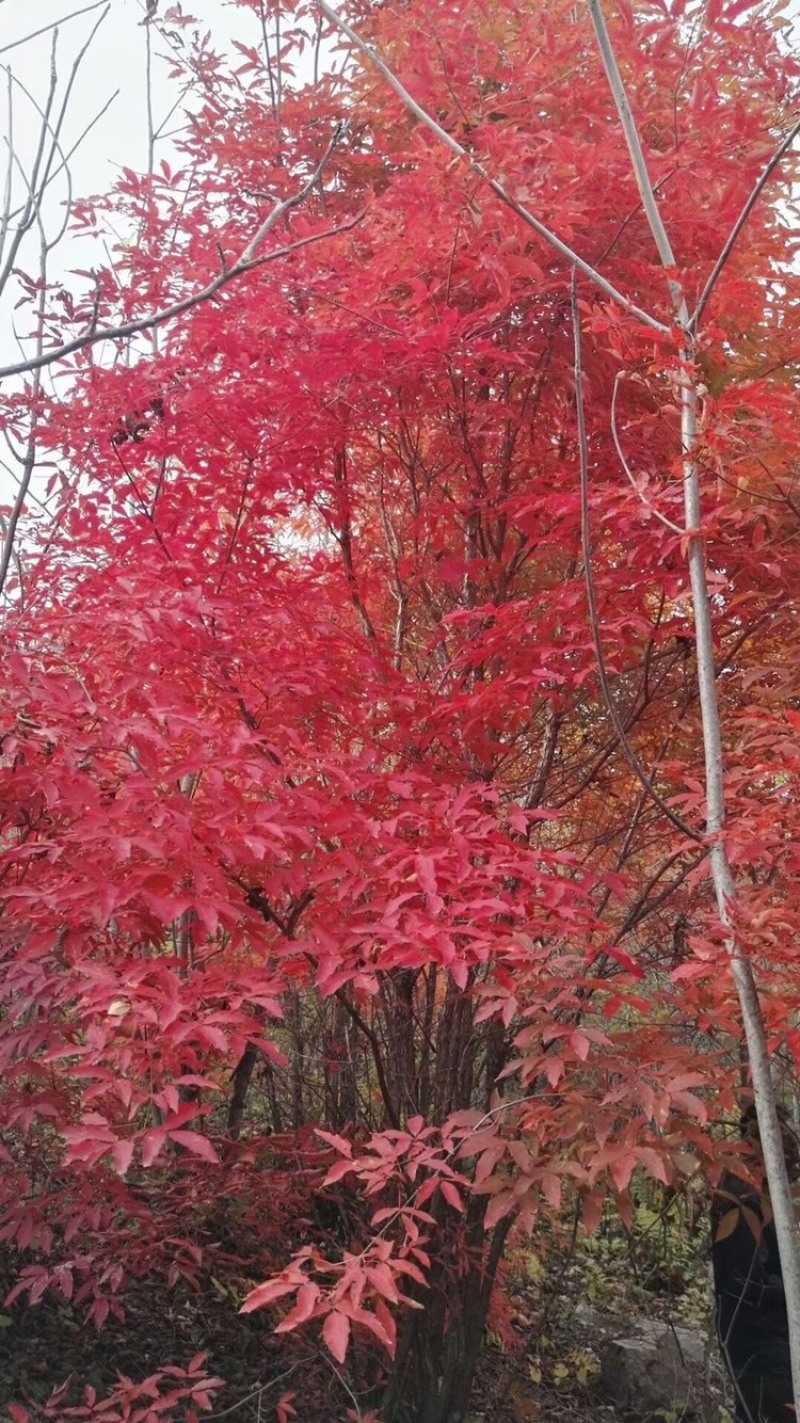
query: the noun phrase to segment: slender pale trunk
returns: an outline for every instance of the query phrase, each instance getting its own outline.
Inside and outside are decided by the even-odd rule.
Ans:
[[[737,939],[733,918],[736,889],[725,845],[725,789],[723,747],[713,648],[713,626],[703,537],[699,471],[696,455],[698,395],[695,367],[695,334],[682,287],[670,276],[669,287],[676,317],[684,335],[681,399],[681,432],[685,517],[692,602],[696,636],[697,675],[704,750],[706,797],[706,826],[711,874],[720,920],[729,933],[728,945],[732,975],[739,1001],[752,1076],[755,1105],[781,1263],[787,1305],[795,1410],[800,1419],[800,1246],[786,1164],[763,1015],[752,965]],[[676,264],[651,183],[635,125],[598,0],[588,1],[605,68],[626,138],[641,198],[663,266],[674,271]]]

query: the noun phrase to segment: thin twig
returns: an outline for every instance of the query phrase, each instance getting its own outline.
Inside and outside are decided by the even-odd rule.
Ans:
[[[23,37],[4,46],[0,47],[0,54],[8,52],[52,30],[65,24],[72,19],[93,11],[106,4],[108,0],[96,0],[94,3],[70,13],[30,33]]]
[[[58,150],[61,154],[62,160],[58,166],[50,172],[46,182],[40,187],[40,202],[45,191],[68,166],[71,159],[91,131],[108,110],[113,102],[118,98],[121,91],[118,87],[109,97],[84,128],[70,148],[64,151],[60,144]],[[65,225],[72,217],[71,211],[68,207]],[[10,215],[13,219],[21,208]],[[15,77],[14,82],[19,82]]]
[[[14,75],[14,82],[19,85],[39,114],[51,137],[51,149],[44,177],[39,187],[38,192],[34,193],[21,162],[12,149],[12,156],[28,195],[23,209],[27,211],[29,207],[32,214],[30,226],[37,222],[42,232],[42,207],[44,194],[53,178],[50,168],[54,154],[59,154],[62,160],[57,171],[64,172],[66,177],[67,193],[64,202],[64,214],[59,231],[53,239],[46,239],[48,252],[52,250],[59,244],[67,230],[72,214],[72,177],[67,156],[62,148],[58,134],[58,129],[50,126],[33,96]],[[24,233],[23,227],[19,232]]]
[[[661,513],[646,497],[639,486],[628,463],[621,444],[616,421],[616,406],[618,390],[621,380],[625,378],[626,373],[621,371],[616,373],[611,401],[610,422],[613,441],[624,472],[632,487],[647,510],[667,528],[682,538],[684,532],[683,528],[674,523]]]
[[[147,150],[147,174],[152,177],[154,169],[155,147],[155,132],[153,112],[152,63],[152,50],[150,25],[145,25],[146,52],[145,75],[147,130],[148,137]]]
[[[623,751],[631,767],[647,794],[676,828],[694,841],[702,841],[702,835],[694,829],[666,803],[651,781],[629,739],[613,697],[607,671],[602,643],[592,570],[592,557],[589,526],[589,492],[588,447],[582,386],[582,350],[580,320],[577,301],[577,275],[573,268],[571,303],[574,344],[574,365],[581,493],[581,527],[585,581],[590,624],[595,648],[598,672],[603,698]]]
[[[61,167],[66,170],[68,190],[67,203],[68,210],[62,227],[65,232],[71,210],[72,195],[71,188],[71,175],[68,158],[64,153],[61,143],[61,133],[67,115],[73,88],[76,82],[80,68],[111,8],[110,3],[106,3],[74,60],[69,73],[57,119],[51,131],[51,143],[46,165],[37,197],[37,207],[40,214],[44,194],[48,188],[53,171],[53,163],[58,154],[62,159]]]
[[[276,97],[275,120],[278,136],[280,136],[281,112],[283,92],[283,80],[281,50],[281,26],[280,5],[279,0],[275,7],[275,48],[276,70]]]
[[[42,382],[41,371],[37,369],[33,376],[28,402],[31,413],[31,420],[19,484],[5,530],[0,565],[0,596],[4,593],[9,571],[14,554],[17,529],[24,510],[28,493],[36,465],[37,435],[39,412],[38,408]],[[37,319],[36,346],[41,351],[44,330],[47,283],[47,261],[48,249],[40,220],[41,250],[39,293],[37,303]]]
[[[159,125],[154,134],[154,139],[158,140],[169,136],[165,131],[167,125],[174,114],[180,107],[185,97],[185,87],[179,94],[162,121]],[[172,131],[172,133],[181,132],[180,128]]]
[[[4,249],[11,218],[11,207],[13,196],[14,129],[13,124],[14,113],[12,84],[13,78],[10,67],[7,71],[7,131],[8,159],[6,172],[2,214],[0,218],[0,266],[2,265]]]
[[[457,157],[465,162],[474,173],[519,217],[572,266],[576,267],[612,300],[643,324],[663,335],[669,335],[670,327],[636,305],[508,193],[502,184],[490,175],[486,169],[412,97],[385,62],[336,12],[325,0],[318,0],[320,7],[329,20],[341,30],[381,74],[410,111]]]
[[[277,123],[277,108],[275,86],[272,68],[269,39],[266,20],[265,0],[259,0],[259,9],[266,64],[270,93],[272,114]]]
[[[227,571],[232,559],[237,539],[245,516],[246,502],[253,471],[253,460],[247,462],[245,476],[242,485],[236,516],[234,520],[221,568],[215,592],[217,597],[220,596]]]
[[[102,12],[94,24],[85,42],[78,52],[72,64],[57,118],[51,126],[50,116],[58,84],[58,75],[56,61],[59,30],[54,28],[51,50],[50,81],[46,105],[44,111],[18,78],[13,75],[13,82],[21,88],[42,118],[39,142],[29,184],[29,196],[21,210],[22,216],[11,245],[11,250],[0,277],[0,291],[4,290],[16,260],[18,251],[24,237],[40,216],[44,195],[56,172],[66,171],[68,194],[65,216],[61,232],[50,245],[56,246],[67,226],[71,210],[71,175],[69,167],[69,155],[65,155],[61,143],[61,133],[68,109],[70,98],[82,63],[110,10],[110,4],[105,0]],[[50,144],[40,180],[40,171],[45,152],[45,137],[50,136]],[[54,173],[53,165],[57,155],[61,156],[61,163]],[[82,141],[88,128],[77,142]]]
[[[21,560],[17,550],[12,548],[12,557],[16,569],[18,584],[18,596],[16,602],[17,611],[24,607],[25,597],[25,585]],[[0,514],[0,533],[5,541],[8,531],[8,522],[4,515]],[[10,594],[4,588],[0,595],[9,605],[12,601]],[[13,475],[14,480],[19,484],[19,476]]]
[[[272,1391],[281,1383],[290,1377],[302,1366],[310,1362],[310,1357],[298,1360],[287,1369],[266,1383],[257,1387],[250,1393],[222,1411],[212,1413],[208,1415],[208,1423],[228,1417],[255,1399],[261,1399],[264,1393]]]
[[[660,879],[685,852],[680,849],[668,857],[651,876],[633,904],[615,935],[613,942],[616,947],[632,930],[636,928],[666,900],[670,897],[694,870],[698,868],[708,853],[707,849],[703,849],[698,856],[682,867],[676,877],[667,884],[654,899],[650,899],[651,892]]]
[[[55,96],[58,79],[56,64],[56,56],[58,31],[54,30],[50,61],[50,77],[46,104],[42,119],[35,157],[32,163],[29,196],[24,206],[22,217],[11,242],[9,253],[0,276],[0,294],[5,290],[24,237],[35,221],[35,201],[33,197],[39,181],[39,172],[44,155],[47,134],[50,130],[49,119]],[[12,164],[16,161],[16,155],[12,152],[9,159]],[[13,82],[19,83],[14,75]]]
[[[797,120],[766,165],[744,205],[707,280],[700,298],[690,320],[690,329],[696,333],[706,306],[714,288],[728,260],[742,230],[771,175],[800,132],[800,120]]]
[[[348,999],[343,989],[337,989],[335,996],[362,1034],[370,1044],[384,1106],[391,1126],[396,1130],[400,1125],[400,1119],[392,1099],[385,1073],[380,1042],[377,1035],[355,1007]]]
[[[356,1396],[344,1377],[330,1356],[326,1352],[322,1356],[333,1372],[342,1388],[347,1394],[353,1406],[354,1423],[359,1423],[364,1418]]]

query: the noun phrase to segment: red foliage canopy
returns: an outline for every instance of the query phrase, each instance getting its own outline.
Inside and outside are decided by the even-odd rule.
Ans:
[[[224,1200],[245,1176],[269,1207],[246,1309],[293,1297],[282,1330],[323,1315],[325,1344],[341,1360],[354,1324],[394,1348],[394,1305],[421,1302],[432,1256],[464,1212],[489,1232],[580,1195],[590,1224],[609,1189],[624,1209],[634,1169],[666,1181],[713,1155],[707,1116],[734,1103],[739,1025],[707,882],[676,392],[685,376],[667,296],[589,25],[570,3],[439,3],[348,11],[414,96],[510,193],[666,329],[651,330],[581,278],[593,573],[612,699],[650,781],[692,833],[671,825],[631,769],[599,687],[582,561],[569,267],[465,165],[451,159],[374,73],[355,66],[276,93],[276,71],[255,43],[230,70],[176,11],[197,96],[177,167],[123,176],[111,195],[75,207],[74,222],[88,233],[127,232],[82,295],[46,292],[45,344],[77,343],[56,392],[8,387],[0,423],[46,473],[51,521],[31,514],[3,625],[0,1097],[0,1239],[19,1247],[28,1296],[78,1290],[100,1322],[128,1276],[161,1268],[196,1276],[203,1244],[175,1224],[187,1202]],[[739,931],[762,972],[769,1031],[796,1055],[797,817],[796,301],[788,164],[751,216],[712,296],[700,342],[706,548],[712,576],[731,810],[725,843],[746,884]],[[797,72],[770,7],[619,2],[612,30],[685,289],[698,298],[723,242],[788,122]],[[344,1260],[281,1229],[299,1210],[290,1155],[372,1203]],[[184,302],[240,261],[272,205],[299,193],[344,115],[347,123],[315,187],[266,234],[260,264],[114,356],[95,334]],[[230,1105],[257,1053],[272,1084],[274,1149]],[[282,38],[283,79],[315,13],[298,5]],[[178,1187],[160,1215],[147,1205],[148,1168]],[[33,304],[39,297],[34,273],[19,279]]]

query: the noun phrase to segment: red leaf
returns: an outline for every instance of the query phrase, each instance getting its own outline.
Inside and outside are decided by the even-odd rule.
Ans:
[[[286,1391],[278,1400],[276,1404],[276,1409],[277,1423],[289,1423],[290,1419],[297,1416],[297,1411],[293,1406],[292,1402],[297,1396],[296,1391]]]
[[[640,1147],[637,1152],[638,1158],[644,1168],[649,1174],[665,1185],[669,1184],[669,1172],[663,1157],[652,1148]]]
[[[582,1214],[583,1226],[588,1234],[592,1234],[598,1227],[602,1218],[602,1204],[599,1198],[592,1193],[583,1198]]]
[[[637,1163],[637,1157],[634,1151],[623,1153],[612,1162],[610,1169],[611,1176],[618,1191],[623,1192],[627,1187]]]
[[[543,1172],[541,1180],[542,1191],[545,1197],[554,1210],[561,1209],[562,1190],[560,1178],[552,1173],[548,1172]]]
[[[346,1356],[350,1334],[350,1321],[346,1315],[339,1311],[333,1311],[326,1318],[323,1327],[323,1339],[330,1352],[339,1363],[343,1363]]]
[[[142,1163],[145,1168],[153,1164],[162,1150],[167,1140],[167,1133],[161,1129],[151,1129],[144,1134],[142,1149]]]
[[[463,1212],[464,1207],[462,1199],[456,1187],[449,1180],[440,1180],[438,1184],[440,1192],[449,1205],[459,1212]]]
[[[170,1139],[176,1142],[192,1153],[218,1165],[219,1157],[212,1143],[204,1135],[188,1130],[181,1129],[179,1130],[170,1130],[169,1135]]]
[[[134,1145],[132,1141],[128,1140],[118,1140],[112,1149],[112,1157],[116,1171],[119,1175],[124,1176],[129,1169],[133,1155],[134,1149]]]
[[[298,1288],[296,1302],[294,1306],[275,1329],[276,1334],[289,1332],[308,1320],[313,1314],[320,1296],[320,1291],[318,1286],[312,1282],[305,1282]]]
[[[315,1128],[315,1135],[333,1147],[343,1155],[348,1158],[352,1158],[352,1144],[344,1138],[334,1133]]]
[[[280,1277],[274,1280],[264,1282],[249,1292],[241,1306],[239,1312],[245,1314],[274,1303],[278,1299],[295,1292],[299,1286],[296,1280],[288,1281]]]
[[[517,1199],[511,1190],[503,1190],[493,1196],[487,1208],[484,1223],[486,1229],[490,1229],[515,1210],[517,1206]]]

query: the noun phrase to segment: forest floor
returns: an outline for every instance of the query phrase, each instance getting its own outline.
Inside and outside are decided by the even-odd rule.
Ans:
[[[380,1366],[374,1358],[356,1356],[349,1372],[336,1368],[311,1335],[274,1337],[270,1312],[238,1315],[235,1299],[219,1281],[212,1281],[198,1294],[157,1281],[141,1281],[125,1292],[125,1322],[109,1320],[99,1334],[85,1324],[81,1309],[50,1297],[32,1307],[19,1303],[0,1311],[0,1419],[12,1418],[5,1410],[14,1401],[30,1409],[32,1419],[52,1390],[71,1380],[63,1405],[80,1403],[87,1384],[102,1398],[113,1390],[118,1372],[139,1381],[166,1364],[186,1365],[199,1352],[207,1353],[207,1371],[226,1380],[205,1417],[239,1423],[276,1423],[281,1398],[297,1411],[283,1414],[294,1423],[333,1423],[370,1418],[370,1401],[363,1381]],[[516,1251],[503,1282],[502,1305],[480,1360],[468,1423],[627,1423],[597,1392],[603,1329],[623,1328],[635,1318],[662,1319],[702,1330],[707,1320],[709,1299],[703,1249],[679,1240],[680,1259],[664,1259],[665,1238],[653,1260],[635,1258],[630,1243],[613,1231],[564,1253],[550,1249],[546,1266],[532,1249]],[[722,1423],[721,1395],[713,1389],[700,1411],[706,1423]],[[10,1258],[0,1255],[0,1300],[13,1281]],[[183,1413],[166,1414],[178,1423]],[[665,1415],[659,1423],[678,1423]]]

